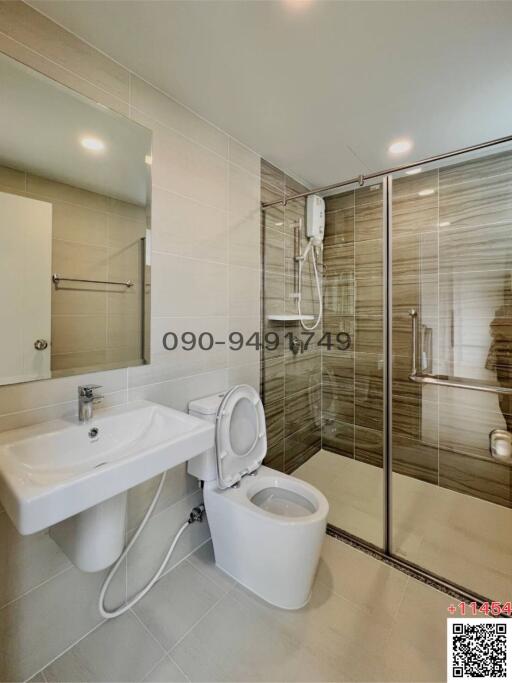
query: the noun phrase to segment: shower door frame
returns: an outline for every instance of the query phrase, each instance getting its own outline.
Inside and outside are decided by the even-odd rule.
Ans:
[[[345,541],[381,559],[385,562],[461,600],[475,601],[479,604],[491,600],[493,596],[482,596],[419,565],[394,554],[392,539],[392,485],[393,463],[392,432],[392,382],[393,374],[392,317],[393,313],[392,250],[392,202],[393,174],[448,159],[512,142],[512,135],[498,138],[380,171],[372,173],[293,195],[283,200],[262,203],[262,209],[281,204],[285,207],[288,202],[311,195],[353,185],[363,187],[368,180],[382,179],[383,187],[383,214],[382,229],[383,251],[382,257],[383,271],[383,380],[384,390],[383,451],[383,546],[379,547],[336,526],[328,524],[328,533]]]
[[[382,178],[382,227],[383,305],[383,396],[384,400],[383,435],[383,538],[382,548],[337,527],[328,523],[328,532],[373,555],[378,557],[394,567],[463,601],[481,604],[493,600],[492,596],[483,596],[394,553],[393,548],[393,378],[393,228],[392,220],[393,194],[393,174],[403,170],[433,163],[482,149],[492,148],[512,141],[512,135],[503,138],[420,161],[366,177],[373,179]],[[362,176],[359,181],[360,186],[364,185]]]

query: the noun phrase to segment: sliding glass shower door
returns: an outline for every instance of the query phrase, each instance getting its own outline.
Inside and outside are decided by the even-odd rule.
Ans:
[[[390,446],[391,488],[390,540],[392,553],[476,594],[503,601],[512,598],[512,160],[512,151],[495,149],[475,158],[457,158],[437,167],[427,166],[394,176],[390,182],[389,201],[391,364]]]
[[[476,595],[504,601],[512,599],[512,150],[494,145],[468,155],[447,155],[443,162],[430,163],[360,183],[349,182],[325,194],[326,221],[322,268],[323,316],[307,353],[300,321],[275,323],[296,309],[297,263],[306,218],[304,197],[273,205],[264,212],[264,281],[265,323],[297,343],[264,359],[263,386],[274,464],[320,488],[330,501],[329,525],[361,542]],[[304,303],[308,313],[314,313],[316,300],[306,272]]]

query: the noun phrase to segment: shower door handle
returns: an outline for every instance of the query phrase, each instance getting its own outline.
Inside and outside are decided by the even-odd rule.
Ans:
[[[409,380],[416,383],[442,386],[487,392],[501,394],[512,394],[512,388],[486,384],[478,380],[470,380],[463,378],[451,377],[447,375],[436,375],[418,372],[417,367],[417,345],[418,341],[417,332],[417,319],[418,315],[416,309],[412,309],[409,313],[411,320],[411,332],[412,342],[411,355],[412,359],[411,364],[411,371],[409,375]]]

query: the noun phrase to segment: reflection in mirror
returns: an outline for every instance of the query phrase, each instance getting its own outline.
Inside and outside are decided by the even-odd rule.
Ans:
[[[0,54],[0,79],[2,83],[2,107],[0,111],[0,310],[2,333],[0,344],[0,385],[139,364],[149,361],[149,289],[150,285],[149,254],[151,134],[147,129],[87,99],[7,57]]]

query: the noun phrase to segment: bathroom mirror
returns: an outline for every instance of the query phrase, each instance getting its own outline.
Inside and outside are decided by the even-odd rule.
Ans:
[[[150,221],[151,176],[151,132],[129,119],[82,96],[6,56],[0,54],[0,79],[2,95],[0,118],[0,385],[149,363]]]

